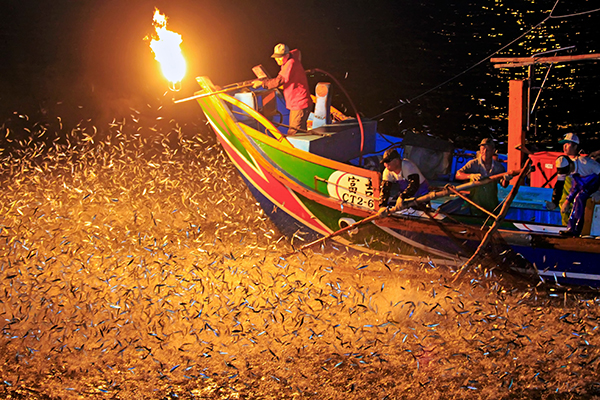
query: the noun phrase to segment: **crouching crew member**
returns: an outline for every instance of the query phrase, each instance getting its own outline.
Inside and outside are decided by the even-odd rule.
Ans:
[[[401,158],[396,149],[388,149],[384,154],[382,161],[385,167],[382,176],[382,180],[380,193],[380,213],[386,212],[394,212],[403,208],[403,203],[405,199],[426,195],[429,191],[429,186],[428,182],[417,166],[410,160]],[[390,199],[394,184],[398,185],[399,194],[394,207],[388,210],[386,208]]]

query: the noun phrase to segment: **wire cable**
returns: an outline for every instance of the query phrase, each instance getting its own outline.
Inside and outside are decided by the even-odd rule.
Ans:
[[[488,60],[495,55],[513,44],[539,27],[551,18],[558,18],[562,16],[553,17],[552,14],[561,0],[556,0],[556,1],[549,14],[540,22],[507,44],[503,46],[476,63],[454,76],[407,101],[403,101],[399,104],[371,118],[372,119],[377,119],[388,113],[393,111],[434,91],[460,77]],[[567,17],[586,14],[600,10],[598,9],[576,14],[566,15],[563,17]]]
[[[562,18],[567,18],[584,15],[593,13],[598,12],[600,11],[600,8],[596,9],[595,9],[587,11],[576,13],[571,14],[567,14],[555,16],[552,15],[553,10],[550,15],[549,18],[557,19]]]

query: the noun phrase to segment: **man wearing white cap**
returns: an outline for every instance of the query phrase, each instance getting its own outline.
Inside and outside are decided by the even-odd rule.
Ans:
[[[572,181],[569,171],[564,164],[568,162],[567,159],[574,160],[577,158],[578,151],[579,139],[574,133],[566,133],[558,143],[563,145],[563,152],[569,158],[557,158],[556,162],[557,174],[557,181],[553,191],[552,202],[546,204],[548,209],[552,210],[560,206],[561,210],[565,207],[565,211],[561,211],[562,216],[562,221],[563,225],[567,225],[570,213],[569,205],[564,206],[565,200],[570,192]]]
[[[310,109],[313,105],[304,68],[301,63],[301,55],[299,50],[295,49],[290,51],[287,45],[280,43],[275,46],[273,55],[271,56],[281,67],[279,74],[275,78],[262,80],[256,80],[252,83],[254,88],[262,87],[272,89],[283,85],[283,93],[286,103],[286,107],[290,110],[288,135],[294,135],[298,130],[307,131],[307,121],[310,113]]]
[[[494,160],[495,148],[495,144],[491,138],[484,138],[479,145],[479,151],[477,157],[467,163],[456,172],[455,178],[458,180],[469,180],[473,182],[481,180],[490,176],[506,172],[505,167],[499,162]],[[490,182],[490,183],[471,189],[469,197],[472,201],[492,213],[497,207],[499,203],[498,196],[498,188],[496,182]],[[476,208],[471,208],[470,212],[475,215],[484,215],[481,211]],[[509,186],[509,178],[501,179],[500,184],[504,187]]]
[[[583,228],[586,202],[591,196],[595,192],[600,188],[600,164],[593,160],[587,157],[577,155],[577,148],[579,145],[579,138],[573,133],[568,133],[559,141],[563,146],[564,156],[559,156],[556,161],[557,173],[557,181],[553,190],[552,203],[557,206],[561,198],[566,177],[570,175],[572,180],[572,186],[564,202],[561,207],[561,213],[567,214],[570,204],[574,205],[570,213],[567,224],[567,230],[559,232],[562,236],[580,236]]]

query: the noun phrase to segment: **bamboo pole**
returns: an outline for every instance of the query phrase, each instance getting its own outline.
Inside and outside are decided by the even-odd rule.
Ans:
[[[490,58],[491,63],[500,63],[493,66],[496,68],[506,68],[526,66],[536,64],[556,63],[577,61],[590,60],[596,60],[600,59],[600,53],[594,53],[592,54],[573,55],[563,56],[537,57],[524,57]]]
[[[436,198],[446,196],[452,193],[452,190],[465,190],[484,185],[507,177],[512,177],[522,171],[511,171],[511,172],[499,174],[483,179],[480,181],[460,185],[450,190],[450,186],[442,190],[427,194],[418,198],[407,199],[405,203],[407,207],[430,201]],[[309,248],[326,240],[348,231],[352,230],[382,216],[377,213],[348,226],[300,247],[292,252],[288,253],[283,256],[284,258]]]
[[[242,83],[237,85],[233,87],[213,92],[208,93],[204,93],[181,99],[175,100],[174,101],[175,105],[176,104],[206,97],[219,94],[241,89],[244,88],[252,86],[253,82],[244,82]]]
[[[500,174],[497,174],[477,181],[455,186],[448,185],[442,189],[437,191],[433,191],[425,195],[415,198],[406,199],[403,206],[408,207],[421,203],[425,203],[438,198],[454,194],[454,191],[460,191],[467,190],[506,178],[509,178],[520,174],[523,170],[519,169]]]
[[[330,234],[306,244],[292,252],[288,253],[282,256],[285,258],[302,251],[333,237],[343,233],[354,229],[366,223],[374,220],[380,217],[380,215],[376,213],[376,214],[370,216],[360,221],[356,222]]]
[[[455,274],[454,282],[462,276],[467,269],[469,265],[483,250],[492,236],[497,230],[500,224],[504,219],[509,209],[512,202],[516,196],[519,188],[523,181],[525,176],[529,169],[532,162],[531,158],[529,158],[520,173],[515,184],[506,198],[500,212],[497,217],[494,223],[486,233],[481,243],[469,260],[463,264],[463,265]]]

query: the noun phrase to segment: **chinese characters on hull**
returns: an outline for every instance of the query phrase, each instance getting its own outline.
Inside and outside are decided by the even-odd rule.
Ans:
[[[373,187],[371,179],[351,174],[341,171],[336,171],[328,178],[328,191],[330,196],[337,198],[346,203],[368,208],[373,210],[375,207],[375,201],[373,197],[374,193]]]

